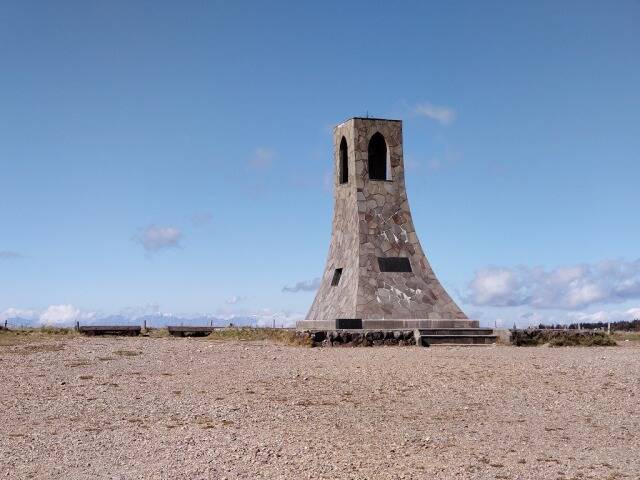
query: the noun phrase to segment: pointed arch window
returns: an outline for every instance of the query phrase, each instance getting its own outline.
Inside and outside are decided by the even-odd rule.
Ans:
[[[347,141],[343,135],[340,145],[339,154],[339,180],[340,184],[348,183],[348,150]]]
[[[378,131],[370,138],[368,149],[368,164],[369,178],[373,180],[388,180],[387,172],[388,168],[388,151],[386,142],[383,136]]]

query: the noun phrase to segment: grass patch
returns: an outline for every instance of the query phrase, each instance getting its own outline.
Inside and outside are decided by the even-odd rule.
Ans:
[[[44,327],[33,329],[33,330],[40,334],[47,335],[58,335],[75,336],[79,333],[75,329],[71,328]]]
[[[137,351],[127,350],[118,350],[114,351],[114,354],[121,356],[130,357],[137,356],[141,355],[141,352]]]
[[[511,344],[518,346],[537,346],[547,344],[554,347],[571,346],[613,346],[618,345],[612,336],[600,331],[555,330],[535,329],[527,329],[525,330],[516,330],[511,332]]]
[[[298,346],[312,346],[311,340],[301,335],[296,330],[265,328],[252,328],[246,327],[244,328],[227,328],[214,330],[207,338],[211,340],[224,341],[266,341],[280,344]]]
[[[40,327],[42,328],[8,329],[9,330],[1,329],[0,332],[0,346],[14,346],[26,342],[41,341],[63,336],[68,337],[74,337],[79,334],[74,329],[66,328]]]
[[[619,342],[625,342],[640,343],[640,332],[626,332],[618,331],[611,334],[612,338]]]
[[[168,337],[170,336],[169,332],[167,328],[153,328],[149,327],[146,331],[146,336],[150,337],[151,338],[161,338]]]
[[[613,346],[617,345],[615,341],[609,335],[603,334],[601,335],[575,336],[560,337],[562,336],[552,338],[548,343],[551,346],[557,347],[568,346]]]

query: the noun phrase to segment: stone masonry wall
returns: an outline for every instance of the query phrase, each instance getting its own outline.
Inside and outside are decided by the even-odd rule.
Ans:
[[[439,283],[422,249],[413,224],[405,188],[402,142],[402,123],[398,121],[354,118],[336,127],[334,131],[334,192],[335,200],[331,246],[320,288],[307,316],[307,320],[330,320],[338,318],[386,319],[463,319],[467,318]],[[370,138],[377,132],[381,133],[387,144],[390,168],[390,180],[370,180],[368,170],[368,147]],[[407,257],[413,270],[409,273],[379,272],[378,257]],[[347,141],[349,169],[348,183],[340,185],[338,177],[339,147],[343,135]],[[344,269],[338,286],[330,286],[336,268]]]
[[[334,128],[334,198],[335,202],[332,226],[332,238],[327,261],[318,292],[306,319],[325,320],[332,320],[338,318],[357,318],[356,305],[358,278],[358,254],[359,249],[358,212],[355,184],[355,166],[354,133],[353,124],[346,122]],[[339,184],[339,153],[340,143],[343,136],[347,139],[348,148],[349,175],[347,184]],[[338,288],[330,285],[336,268],[344,268]]]

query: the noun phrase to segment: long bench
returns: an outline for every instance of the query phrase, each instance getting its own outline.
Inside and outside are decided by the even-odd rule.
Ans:
[[[141,332],[141,326],[127,325],[94,325],[90,326],[78,326],[78,332],[91,336],[100,335],[109,335],[132,336],[138,336]]]

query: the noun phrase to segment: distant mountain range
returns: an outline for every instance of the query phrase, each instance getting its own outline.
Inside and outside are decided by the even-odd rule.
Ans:
[[[151,314],[133,318],[122,315],[112,315],[86,320],[81,320],[80,325],[142,325],[146,323],[146,327],[164,327],[170,325],[213,326],[228,326],[231,324],[234,326],[272,326],[272,318],[263,318],[248,316],[235,316],[228,318],[222,318],[211,316],[184,317],[169,315],[153,315]],[[42,326],[42,323],[36,319],[30,319],[17,317],[7,319],[7,326],[10,328],[29,328]],[[63,324],[56,324],[57,327],[70,327],[75,325],[74,321]],[[276,319],[277,327],[282,325],[282,319]],[[285,322],[285,326],[292,326]]]

